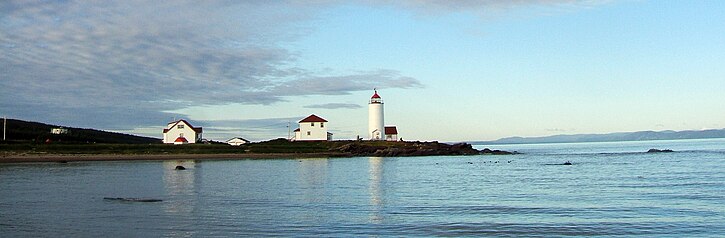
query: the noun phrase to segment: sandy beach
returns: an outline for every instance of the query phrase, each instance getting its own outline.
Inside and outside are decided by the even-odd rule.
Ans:
[[[13,163],[36,162],[61,162],[84,161],[119,161],[142,160],[225,160],[248,159],[282,159],[305,158],[336,157],[348,157],[352,155],[341,153],[246,153],[244,154],[5,154],[0,157],[0,163]]]

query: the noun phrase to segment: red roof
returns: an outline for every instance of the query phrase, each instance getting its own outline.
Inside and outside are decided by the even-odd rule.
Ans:
[[[397,129],[397,127],[395,126],[386,126],[385,129],[385,134],[387,135],[391,135],[398,134]]]
[[[183,119],[180,120],[168,123],[169,124],[173,124],[173,125],[164,129],[163,128],[163,133],[167,133],[170,129],[167,128],[173,128],[178,124],[181,122],[183,122],[187,125],[193,130],[198,133],[202,133],[203,130],[202,127],[194,127],[187,121]]]
[[[188,143],[188,140],[186,138],[182,137],[178,137],[174,142]]]
[[[380,98],[381,98],[378,94],[376,90],[374,94],[371,98],[371,99]]]
[[[328,121],[324,119],[313,114],[305,118],[300,121],[299,122],[299,123],[308,122],[328,122]]]

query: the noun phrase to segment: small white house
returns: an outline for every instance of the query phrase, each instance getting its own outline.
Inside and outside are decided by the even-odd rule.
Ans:
[[[385,137],[386,141],[397,141],[398,139],[398,134],[397,127],[395,126],[385,126],[384,132],[385,130]]]
[[[169,144],[177,144],[196,143],[201,141],[203,131],[201,127],[194,127],[184,119],[168,123],[166,128],[163,131],[163,142]]]
[[[295,136],[293,140],[300,141],[319,141],[332,140],[332,135],[334,134],[328,132],[328,121],[313,114],[299,121],[299,127],[295,131]]]
[[[250,143],[250,141],[240,137],[237,137],[230,139],[225,142],[228,144],[234,146],[238,146],[244,144]]]
[[[50,133],[53,134],[61,135],[62,134],[68,134],[69,132],[70,131],[66,128],[61,127],[57,128],[51,128]]]

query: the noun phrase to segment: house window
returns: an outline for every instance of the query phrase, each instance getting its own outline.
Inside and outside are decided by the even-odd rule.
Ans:
[[[184,137],[184,135],[185,134],[181,133],[180,132],[179,137]]]
[[[177,125],[177,129],[184,129],[184,125]]]
[[[322,128],[324,128],[324,124],[322,121],[320,124],[321,129]]]
[[[313,128],[315,126],[314,122],[312,122],[311,125]]]
[[[310,136],[311,134],[311,132],[309,131],[307,131],[307,135]]]

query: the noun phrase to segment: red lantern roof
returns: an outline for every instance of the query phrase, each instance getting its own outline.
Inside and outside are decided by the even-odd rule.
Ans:
[[[378,94],[376,90],[374,94],[371,98],[372,99],[380,99],[381,98]]]

